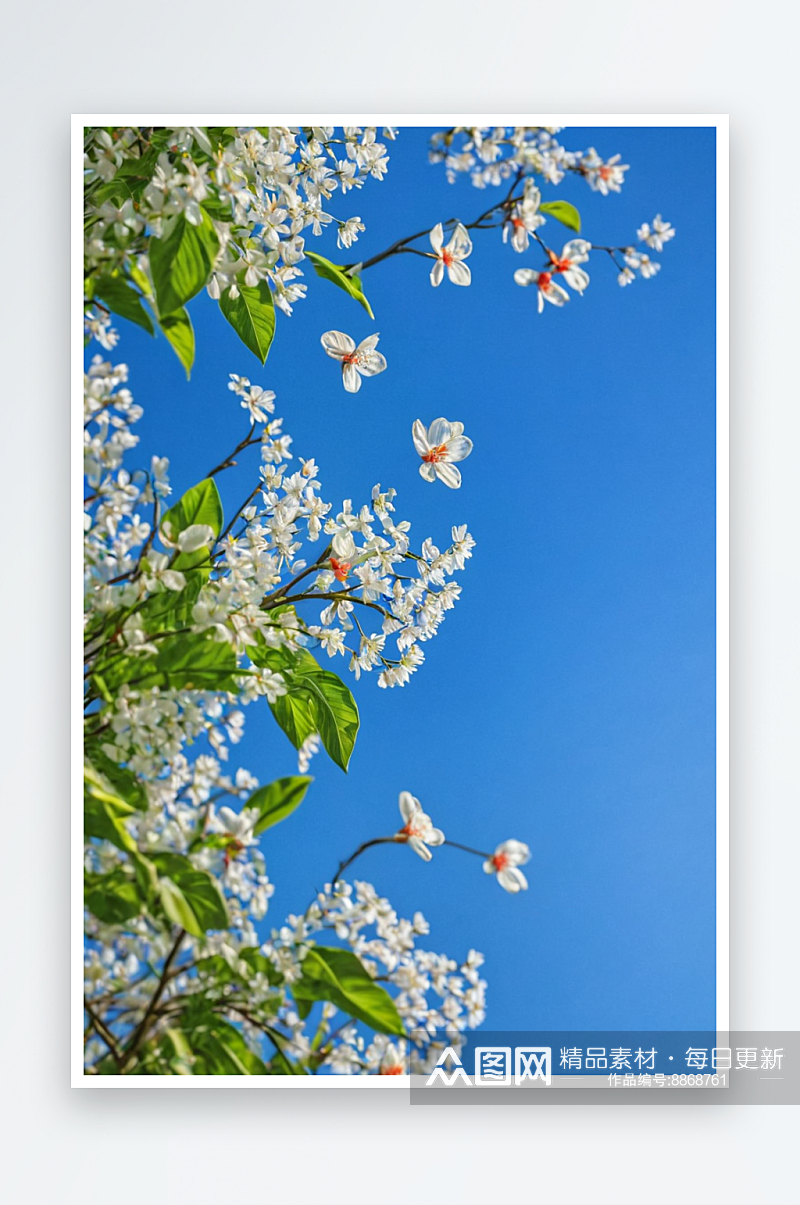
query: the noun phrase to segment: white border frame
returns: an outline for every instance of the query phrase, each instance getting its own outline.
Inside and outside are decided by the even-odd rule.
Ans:
[[[83,819],[82,750],[83,726],[78,685],[83,680],[82,637],[82,473],[83,349],[82,273],[83,247],[83,127],[89,125],[253,125],[264,120],[264,115],[216,114],[73,114],[71,120],[71,288],[74,299],[71,324],[72,472],[71,623],[70,655],[71,677],[71,893],[70,1062],[72,1087],[107,1088],[173,1088],[329,1089],[334,1088],[384,1090],[409,1089],[411,1076],[375,1077],[339,1076],[317,1077],[279,1076],[268,1077],[205,1076],[183,1077],[94,1077],[83,1074]],[[712,127],[716,129],[717,263],[716,325],[717,475],[716,555],[717,559],[716,640],[717,661],[716,684],[716,1029],[723,1036],[730,1028],[729,973],[729,591],[729,119],[727,114],[564,114],[506,115],[488,114],[380,115],[350,114],[324,115],[316,114],[270,115],[270,121],[285,125],[364,125],[447,128],[452,125],[515,125],[623,127]]]

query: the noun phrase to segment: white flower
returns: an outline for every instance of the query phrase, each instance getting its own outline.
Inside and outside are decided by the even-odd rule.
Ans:
[[[509,892],[514,893],[527,889],[528,885],[526,877],[518,867],[523,864],[527,863],[530,857],[530,851],[527,845],[514,839],[510,839],[497,846],[494,854],[484,862],[483,867],[486,874],[497,874],[499,885]]]
[[[260,814],[258,808],[245,808],[239,814],[227,807],[221,807],[216,814],[209,826],[212,831],[217,831],[228,837],[241,849],[255,843],[254,829]]]
[[[529,245],[529,234],[545,223],[545,218],[537,211],[541,199],[539,189],[534,187],[528,191],[526,195],[503,225],[503,242],[508,241],[509,235],[512,247],[517,252],[521,253],[527,250]]]
[[[337,236],[337,246],[347,249],[357,240],[359,232],[365,231],[365,226],[361,221],[360,217],[356,216],[348,219],[344,222],[339,224]]]
[[[543,312],[545,299],[556,306],[563,306],[569,299],[568,293],[559,285],[552,281],[553,272],[541,272],[528,268],[522,268],[515,271],[514,276],[515,283],[524,287],[534,283],[538,286],[537,291],[538,309],[539,313]]]
[[[443,248],[443,228],[440,222],[430,232],[430,241],[436,256],[436,261],[430,273],[431,284],[436,287],[442,282],[445,267],[452,283],[465,286],[471,284],[471,273],[469,267],[462,262],[472,252],[472,243],[466,228],[459,222],[455,227],[449,243]]]
[[[382,354],[374,350],[379,339],[378,333],[364,340],[357,346],[350,336],[338,331],[328,331],[322,335],[321,342],[327,354],[341,362],[344,388],[349,392],[357,392],[361,386],[361,376],[372,376],[384,371],[387,366],[386,360]]]
[[[436,476],[451,488],[459,488],[461,484],[461,473],[452,463],[465,459],[473,449],[473,442],[463,435],[464,425],[459,422],[450,422],[443,418],[438,418],[426,429],[420,419],[415,420],[411,430],[415,447],[424,462],[420,467],[420,474],[426,481],[433,482]]]
[[[659,213],[654,220],[651,228],[648,223],[644,223],[637,231],[637,237],[652,249],[661,252],[665,243],[675,236],[676,232],[669,222],[663,221]]]
[[[315,733],[307,737],[298,750],[298,773],[305,774],[308,770],[312,758],[320,749],[320,737]]]
[[[644,279],[653,278],[660,269],[661,265],[651,259],[646,253],[637,251],[629,247],[623,257],[626,264],[630,269],[639,271]]]
[[[229,388],[233,388],[240,398],[240,405],[249,412],[251,426],[257,422],[267,422],[270,414],[274,412],[275,392],[267,391],[257,385],[242,389],[236,389],[232,380],[229,384]]]
[[[184,574],[178,571],[169,569],[169,557],[165,554],[156,552],[151,550],[143,563],[143,572],[142,579],[147,591],[154,590],[156,583],[160,582],[167,590],[180,592],[185,588],[186,582]]]
[[[189,553],[194,552],[213,543],[216,537],[213,528],[207,524],[192,524],[179,533],[176,541],[173,537],[169,524],[163,524],[160,531],[161,540],[167,547],[177,547],[182,553]]]
[[[632,268],[626,266],[619,272],[617,279],[620,286],[624,287],[635,280],[635,273],[630,269]]]
[[[624,173],[629,169],[629,165],[618,163],[621,157],[618,153],[605,162],[601,159],[594,148],[591,146],[580,162],[579,166],[591,188],[603,195],[608,195],[609,191],[621,192],[621,186],[624,182]]]
[[[583,269],[576,266],[588,260],[591,243],[583,239],[573,239],[566,243],[559,257],[553,251],[549,251],[549,256],[552,264],[551,275],[563,274],[565,281],[577,292],[582,293],[589,283],[589,276]]]
[[[428,846],[437,846],[444,843],[445,837],[442,831],[434,827],[429,816],[423,812],[420,802],[406,790],[399,795],[399,809],[405,824],[395,836],[395,841],[406,842],[425,861],[430,861],[432,856]]]

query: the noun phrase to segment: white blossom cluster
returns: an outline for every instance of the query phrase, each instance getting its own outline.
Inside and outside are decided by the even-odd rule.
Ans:
[[[605,195],[610,191],[620,191],[628,165],[619,163],[619,154],[603,161],[593,146],[586,151],[568,151],[555,137],[562,127],[499,127],[456,127],[432,135],[429,156],[432,163],[444,163],[448,179],[453,183],[460,174],[468,174],[474,186],[481,188],[501,184],[518,176],[538,175],[551,184],[559,184],[568,171],[583,176],[591,188]]]
[[[144,236],[162,237],[165,221],[178,213],[197,226],[210,217],[220,244],[207,292],[216,299],[227,289],[232,299],[238,296],[238,283],[250,286],[268,280],[275,303],[286,315],[306,291],[301,264],[307,233],[317,236],[333,222],[339,247],[349,248],[365,228],[359,216],[337,218],[327,210],[336,193],[360,189],[368,178],[383,180],[389,157],[375,127],[270,127],[258,128],[162,128],[89,129],[83,161],[87,196],[85,259],[87,273],[124,267],[145,271]],[[150,179],[137,195],[94,202],[92,197],[114,181],[121,169],[129,170],[140,160]],[[93,312],[87,319],[88,327],[107,348],[114,345],[101,313]],[[393,141],[397,131],[387,126],[380,136]]]
[[[342,655],[357,678],[377,668],[380,687],[402,686],[425,659],[421,645],[432,637],[462,591],[452,577],[472,554],[474,542],[465,527],[453,527],[451,543],[442,551],[427,538],[418,554],[410,550],[408,521],[394,521],[394,489],[373,488],[371,503],[356,510],[348,499],[334,516],[332,504],[322,501],[316,463],[306,459],[292,472],[291,437],[282,432],[282,419],[270,417],[272,395],[239,376],[230,383],[251,414],[254,408],[266,418],[260,438],[261,467],[256,489],[260,501],[243,509],[240,526],[217,544],[213,574],[193,598],[190,628],[231,644],[245,670],[238,693],[152,688],[142,692],[126,681],[116,694],[105,740],[107,756],[150,778],[162,751],[173,757],[204,732],[217,755],[227,757],[226,741],[236,743],[242,734],[243,714],[233,703],[245,704],[265,695],[271,703],[286,690],[282,674],[249,664],[247,654],[258,641],[274,649],[316,644],[331,658]],[[85,518],[87,653],[96,657],[109,649],[144,657],[157,652],[157,633],[148,630],[143,605],[153,594],[186,590],[186,575],[170,568],[169,552],[153,549],[154,524],[142,513],[170,492],[167,459],[153,458],[150,471],[136,478],[121,466],[123,453],[138,442],[129,427],[142,415],[124,385],[128,371],[95,357],[85,380],[87,481],[92,490]],[[307,622],[294,607],[316,604],[317,608]],[[198,538],[214,540],[210,528]],[[325,543],[316,558],[310,548]]]
[[[243,672],[235,691],[138,687],[135,678],[116,687],[100,712],[89,700],[89,738],[111,762],[134,772],[146,795],[146,807],[124,821],[138,851],[149,858],[178,853],[212,877],[226,902],[230,925],[199,940],[185,935],[174,971],[162,990],[156,1033],[193,994],[218,991],[209,975],[193,970],[196,961],[218,954],[235,969],[242,949],[259,946],[259,928],[274,890],[254,830],[259,812],[245,803],[259,783],[246,769],[225,773],[223,767],[244,729],[242,706],[264,695],[272,703],[287,689],[281,673],[253,665],[248,655],[257,642],[270,649],[300,650],[316,644],[331,657],[346,653],[355,676],[378,668],[380,685],[402,685],[424,658],[419,645],[431,637],[461,592],[451,578],[472,554],[473,540],[462,526],[442,552],[427,538],[419,553],[411,553],[408,522],[394,518],[394,490],[375,487],[369,504],[357,509],[346,499],[338,512],[321,500],[317,464],[303,459],[293,471],[291,440],[273,414],[273,395],[239,376],[230,380],[235,396],[261,430],[253,435],[262,457],[253,498],[221,541],[200,525],[177,535],[163,526],[164,506],[171,493],[166,458],[153,457],[149,470],[127,471],[123,456],[139,442],[132,429],[142,414],[127,388],[127,368],[94,357],[85,376],[85,555],[86,651],[89,675],[103,657],[147,660],[158,652],[159,631],[148,628],[146,604],[153,599],[187,597],[189,627],[232,649]],[[412,922],[400,919],[370,885],[340,883],[313,905],[301,923],[294,916],[260,948],[288,985],[277,989],[263,974],[248,978],[247,999],[251,1008],[270,1000],[286,1053],[305,1058],[311,1043],[288,995],[313,934],[330,928],[360,956],[368,970],[394,985],[398,1010],[413,1040],[412,1064],[421,1065],[437,1032],[455,1033],[483,1019],[485,985],[476,973],[481,959],[472,953],[462,966],[445,956],[414,949],[428,927],[419,913]],[[146,911],[117,925],[100,921],[87,909],[86,1000],[121,1042],[144,1017],[173,939],[173,927]],[[409,1065],[405,1042],[365,1038],[357,1025],[348,1025],[328,1038],[319,1063],[333,1071],[392,1073]],[[105,840],[85,845],[86,873],[135,878],[130,854]],[[191,590],[191,571],[172,568],[174,555],[206,548],[214,559],[205,584]],[[246,1016],[229,1013],[255,1051],[263,1051],[263,1034]],[[107,1056],[107,1046],[96,1033],[86,1043],[87,1068]],[[302,769],[320,744],[311,736],[299,752]],[[381,623],[364,626],[358,615],[361,610]],[[389,640],[397,646],[394,658],[386,654]],[[325,1025],[336,1009],[324,1005]],[[311,606],[313,623],[300,615]]]
[[[261,950],[271,958],[290,983],[301,975],[306,946],[323,931],[331,931],[356,953],[369,973],[397,989],[393,999],[409,1034],[409,1041],[394,1042],[380,1034],[368,1047],[359,1026],[352,1022],[336,1031],[337,1044],[325,1058],[325,1064],[338,1074],[421,1072],[434,1064],[444,1045],[458,1045],[462,1031],[480,1026],[485,1017],[486,982],[478,975],[484,956],[471,949],[462,965],[446,955],[416,948],[418,939],[429,934],[429,925],[420,911],[411,920],[398,917],[388,900],[379,896],[372,883],[356,880],[353,885],[341,880],[327,886],[302,916],[288,916],[286,925],[274,931]],[[287,1016],[292,1028],[292,1043],[298,1054],[307,1053],[308,1037],[298,1016],[290,1012]],[[328,1033],[336,1010],[327,1005],[323,1014]]]

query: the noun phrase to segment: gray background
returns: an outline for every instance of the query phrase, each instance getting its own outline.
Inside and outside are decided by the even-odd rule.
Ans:
[[[730,112],[732,123],[732,424],[731,1024],[740,1027],[797,1027],[798,984],[792,920],[796,913],[798,656],[796,300],[794,274],[797,177],[794,45],[772,0],[734,22],[727,7],[681,0],[666,7],[628,3],[457,10],[411,0],[401,7],[307,4],[289,36],[279,34],[285,10],[245,4],[226,9],[205,0],[172,8],[147,0],[120,10],[33,3],[8,9],[3,29],[4,217],[25,220],[25,234],[4,245],[3,329],[4,333],[4,609],[6,825],[2,883],[5,926],[4,1054],[5,1132],[12,1155],[3,1172],[14,1201],[78,1196],[85,1202],[141,1200],[144,1158],[162,1200],[177,1194],[200,1202],[287,1189],[296,1201],[350,1201],[355,1183],[376,1184],[384,1201],[437,1200],[444,1189],[470,1203],[509,1189],[524,1195],[557,1190],[565,1202],[618,1198],[620,1192],[673,1201],[678,1177],[699,1195],[775,1198],[785,1182],[796,1117],[792,1109],[439,1110],[410,1109],[406,1092],[73,1092],[68,1088],[67,645],[68,331],[68,118],[70,112],[285,110],[298,107],[323,113],[382,107],[388,114],[550,109],[578,113]],[[236,24],[222,42],[229,15]]]

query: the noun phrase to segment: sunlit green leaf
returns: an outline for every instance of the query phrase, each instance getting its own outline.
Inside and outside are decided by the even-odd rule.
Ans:
[[[185,371],[188,381],[190,377],[195,353],[195,345],[194,332],[189,315],[184,307],[174,312],[161,316],[158,324],[173,348]]]
[[[135,879],[124,871],[120,866],[106,874],[87,874],[85,878],[84,901],[87,908],[101,923],[120,924],[142,912],[143,902]]]
[[[292,776],[278,779],[254,792],[248,800],[245,806],[249,808],[259,808],[259,818],[254,828],[254,834],[257,835],[288,817],[302,802],[313,778],[309,776]]]
[[[539,205],[539,212],[551,216],[576,233],[580,233],[581,227],[581,221],[579,212],[570,202],[559,200],[544,202]]]
[[[220,297],[220,309],[227,320],[245,344],[258,358],[264,365],[275,333],[275,313],[271,290],[266,281],[261,281],[255,286],[237,285],[238,296],[231,300],[230,289],[225,290]]]
[[[125,279],[121,274],[111,275],[99,276],[94,284],[93,298],[104,303],[110,311],[140,326],[152,335],[155,330],[150,316],[143,306],[140,294],[126,283]]]
[[[210,218],[203,212],[200,225],[194,225],[182,213],[171,219],[162,238],[151,238],[149,252],[150,268],[154,284],[159,315],[173,314],[200,291],[209,279],[213,263],[219,249],[219,240]]]
[[[208,929],[226,929],[230,922],[224,900],[214,879],[205,871],[195,868],[185,856],[171,853],[158,852],[152,855],[152,861],[159,875],[159,893],[164,910],[172,921],[194,936],[202,937]]]
[[[373,320],[374,315],[370,305],[363,291],[360,276],[349,276],[343,268],[334,264],[322,256],[315,253],[306,251],[304,256],[311,261],[318,275],[330,281],[346,292],[360,303]]]
[[[392,998],[368,973],[356,955],[351,951],[314,945],[308,952],[302,964],[303,974],[301,979],[292,985],[292,992],[298,1002],[330,1001],[344,1012],[380,1032],[392,1035],[405,1035],[405,1028]]]

